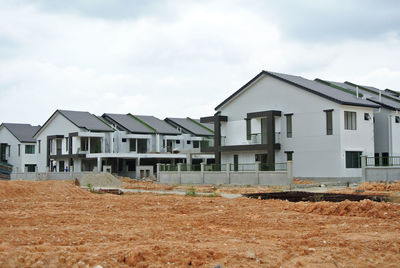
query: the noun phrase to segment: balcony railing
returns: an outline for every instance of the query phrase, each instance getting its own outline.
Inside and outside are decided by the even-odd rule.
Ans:
[[[400,166],[400,157],[398,156],[388,156],[386,157],[367,157],[366,160],[366,166]]]
[[[254,133],[256,134],[251,134],[250,141],[251,144],[267,144],[267,134],[265,133]],[[275,132],[275,143],[280,143],[280,132]]]
[[[199,143],[201,144],[201,148],[212,147],[214,147],[214,138],[205,138]],[[225,146],[226,140],[226,136],[221,136],[221,146]]]

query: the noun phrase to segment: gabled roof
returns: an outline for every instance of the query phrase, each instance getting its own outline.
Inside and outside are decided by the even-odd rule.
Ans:
[[[128,114],[118,114],[104,113],[102,117],[108,121],[117,125],[121,128],[124,129],[129,132],[134,133],[141,133],[146,134],[151,133],[155,133],[155,131],[144,124],[137,120],[132,116]]]
[[[191,134],[201,136],[207,136],[214,135],[214,132],[203,124],[199,122],[188,117],[186,118],[175,118],[167,117],[165,120],[166,122],[178,127],[182,128],[182,129]]]
[[[341,83],[343,82],[326,81],[319,79],[316,80],[328,85],[332,85],[337,88],[338,87],[352,92],[355,96],[358,89],[359,95],[360,96],[380,105],[393,110],[400,110],[400,99],[398,100],[393,96],[385,92],[374,87],[357,85],[353,83],[347,82]],[[381,98],[379,98],[379,93],[381,93]]]
[[[10,131],[11,134],[21,142],[32,143],[36,142],[36,141],[33,137],[36,132],[40,129],[40,126],[33,126],[29,124],[8,123],[4,123],[0,125],[3,126]]]
[[[314,94],[332,101],[343,105],[358,106],[377,108],[379,108],[379,105],[367,100],[362,99],[355,96],[339,90],[334,90],[329,86],[319,83],[315,81],[306,79],[302,77],[272,72],[266,71],[262,71],[256,76],[251,80],[217,106],[215,110],[219,109],[246,89],[258,79],[264,75],[270,76],[292,85],[300,89],[305,90]]]
[[[176,135],[180,134],[180,132],[170,125],[164,121],[157,118],[153,116],[137,115],[131,115],[134,117],[138,120],[142,122],[152,128],[158,133],[163,134],[167,134]]]
[[[112,128],[105,123],[96,116],[85,111],[75,111],[63,110],[59,110],[57,111],[69,120],[74,124],[80,128],[83,128],[88,130],[89,131],[94,131],[109,132],[113,131]]]
[[[57,110],[56,110],[45,123],[34,135],[34,138],[42,129],[46,128],[51,119],[57,114],[61,115],[71,122],[73,124],[79,128],[85,129],[89,131],[100,132],[113,132],[114,130],[107,124],[102,120],[96,116],[88,112],[82,111]]]
[[[212,123],[201,123],[200,119],[192,119],[194,120],[199,123],[200,123],[204,126],[213,131],[214,134],[214,124]]]

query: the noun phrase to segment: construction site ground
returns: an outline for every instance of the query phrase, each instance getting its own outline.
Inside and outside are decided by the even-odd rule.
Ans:
[[[356,202],[345,201],[337,203],[325,202],[304,202],[292,203],[287,201],[247,199],[243,197],[232,199],[220,197],[187,196],[147,193],[127,193],[123,195],[99,194],[93,193],[74,185],[72,181],[0,181],[0,267],[93,267],[97,265],[104,267],[214,267],[218,265],[222,267],[398,267],[400,260],[400,203],[380,203],[367,200]],[[357,188],[342,190],[342,192],[363,193],[384,193],[392,196],[395,201],[400,191],[400,185],[363,184]],[[264,187],[225,187],[231,192],[278,191],[281,189]],[[217,187],[201,186],[213,193],[223,190]],[[147,183],[147,187],[160,188],[170,186]],[[123,182],[126,189],[134,182]],[[189,187],[182,190],[190,190],[191,186],[177,186],[169,190],[179,187]],[[200,192],[201,188],[195,188],[195,192]]]

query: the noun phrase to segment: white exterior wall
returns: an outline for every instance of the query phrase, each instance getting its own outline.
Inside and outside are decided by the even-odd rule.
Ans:
[[[396,123],[395,120],[395,116],[400,116],[400,114],[393,112],[388,116],[387,122],[388,121],[390,125],[390,131],[391,135],[387,138],[389,141],[389,151],[388,151],[390,156],[400,156],[400,123]]]
[[[7,143],[10,147],[10,156],[6,156],[8,160],[7,160],[9,164],[13,165],[13,172],[25,172],[25,164],[37,164],[36,158],[37,148],[35,143],[21,143],[7,128],[3,127],[0,130],[0,143]],[[25,154],[25,145],[35,145],[35,154]],[[20,145],[20,155],[18,155],[18,145]]]
[[[280,138],[281,150],[275,150],[276,163],[287,161],[285,151],[293,151],[293,177],[336,177],[361,176],[361,169],[353,170],[345,170],[345,150],[361,150],[369,155],[374,153],[373,130],[372,120],[363,122],[364,112],[369,112],[372,117],[373,108],[351,107],[345,107],[279,80],[268,76],[264,76],[220,109],[222,115],[228,116],[228,122],[221,124],[221,135],[226,137],[226,145],[235,145],[248,144],[246,137],[246,121],[247,113],[271,110],[277,110],[282,112],[282,117],[276,121],[276,132],[281,132]],[[344,130],[344,110],[357,111],[357,130],[350,133]],[[333,135],[326,135],[326,114],[324,110],[333,109]],[[292,138],[286,138],[286,113],[292,113]],[[239,163],[245,163],[251,159],[254,164],[254,152],[239,153]],[[260,133],[260,120],[252,119],[252,133]],[[231,157],[234,153],[222,153],[222,163],[233,161]]]
[[[47,162],[46,164],[47,156],[47,136],[60,135],[65,135],[63,142],[65,144],[65,137],[68,137],[68,134],[74,132],[79,132],[80,129],[68,120],[63,116],[58,113],[56,113],[54,117],[48,124],[41,132],[37,137],[36,141],[41,140],[41,151],[39,154],[37,151],[37,158],[38,172],[47,172]],[[73,147],[75,151],[81,146],[78,143],[79,137],[74,137],[73,142]],[[76,160],[78,161],[74,161],[74,171],[80,171],[80,161]],[[54,141],[53,144],[55,146]]]

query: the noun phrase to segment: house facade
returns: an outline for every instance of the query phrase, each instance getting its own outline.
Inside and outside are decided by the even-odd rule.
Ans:
[[[340,82],[327,81],[319,79],[315,80],[340,90],[346,90],[350,91],[349,93],[371,101],[381,106],[381,108],[374,110],[373,118],[374,124],[374,149],[376,161],[389,161],[387,157],[396,156],[400,156],[400,140],[397,138],[400,137],[400,99],[390,90],[380,90],[374,87],[358,85],[347,81],[342,83]],[[384,165],[389,163],[377,163],[375,164]]]
[[[37,163],[36,159],[37,151],[35,139],[33,137],[34,133],[41,127],[39,126],[33,126],[29,124],[4,123],[0,125],[0,162],[4,162],[13,166],[13,173],[26,172],[35,172],[37,168]]]
[[[332,88],[317,82],[300,77],[263,71],[241,88],[216,107],[216,113],[213,117],[202,118],[202,122],[214,122],[214,145],[205,150],[215,152],[215,161],[219,164],[231,163],[236,165],[250,163],[258,161],[267,168],[274,169],[274,165],[291,160],[293,161],[293,177],[361,177],[360,154],[374,156],[374,127],[372,117],[374,110],[381,107],[375,103]],[[366,121],[366,114],[370,115]]]
[[[153,116],[126,114],[114,114],[106,113],[101,117],[114,128],[114,143],[111,151],[104,153],[92,153],[87,155],[88,158],[96,159],[103,167],[106,166],[108,170],[119,175],[140,178],[150,176],[156,172],[156,163],[172,164],[179,163],[189,163],[207,161],[207,158],[212,158],[215,156],[208,154],[202,154],[200,150],[200,144],[202,137],[184,133],[173,125],[157,118]],[[207,132],[208,136],[212,135],[212,132]],[[200,128],[202,124],[198,122]]]
[[[87,154],[96,153],[109,152],[113,145],[113,134],[114,130],[100,118],[87,112],[79,111],[56,110],[53,114],[37,132],[34,136],[37,146],[37,158],[38,172],[62,172],[73,171],[77,172],[86,171],[97,171],[98,164],[95,160],[86,158]]]

